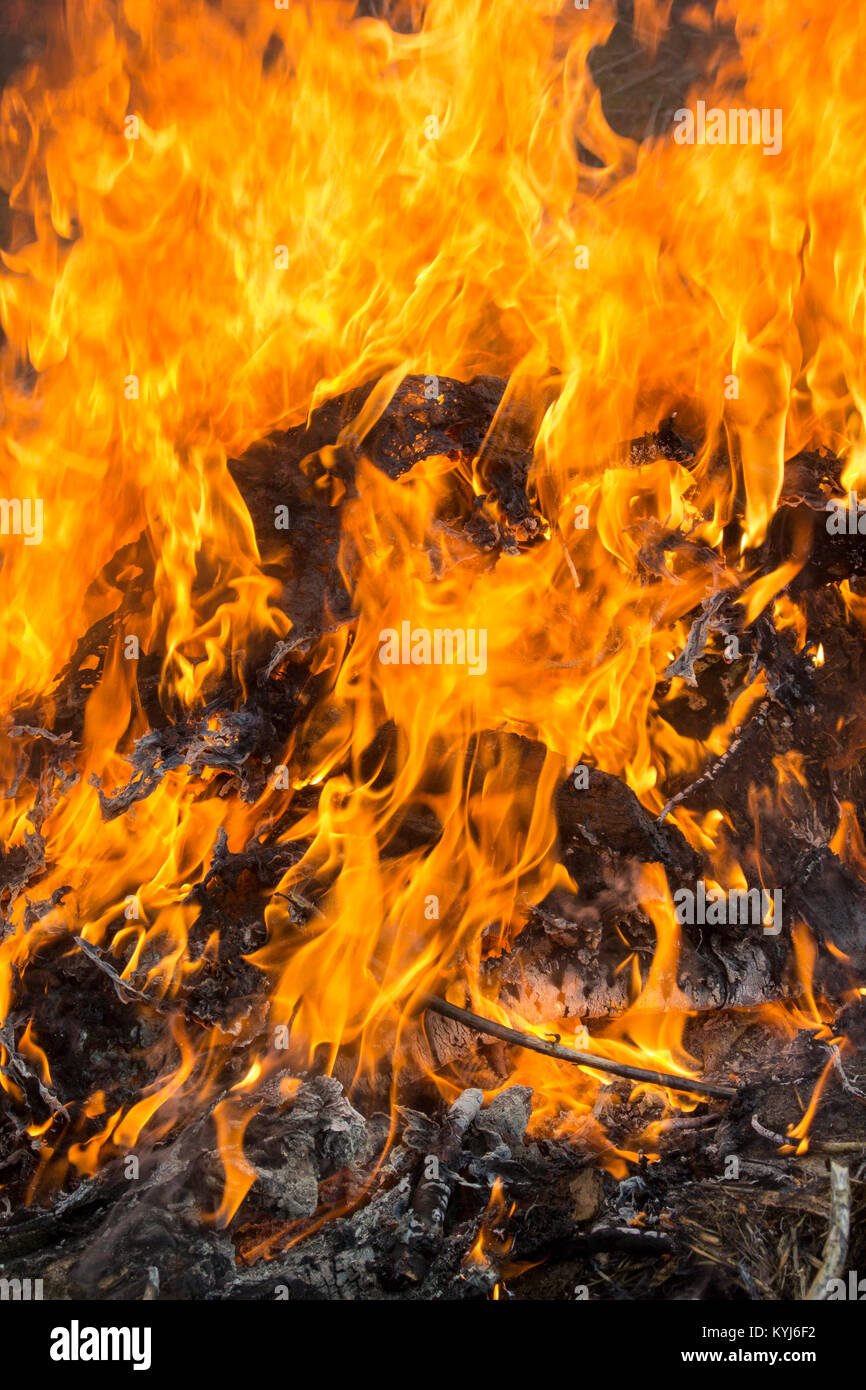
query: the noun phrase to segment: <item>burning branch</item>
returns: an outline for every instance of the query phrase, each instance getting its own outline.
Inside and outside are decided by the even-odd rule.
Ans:
[[[424,995],[421,1000],[422,1006],[484,1034],[543,1054],[561,1060],[603,1071],[631,1080],[653,1084],[677,1091],[727,1100],[733,1099],[737,1094],[737,1089],[659,1071],[635,1067],[566,1047],[556,1042],[550,1042],[495,1022],[454,1005],[437,996]]]

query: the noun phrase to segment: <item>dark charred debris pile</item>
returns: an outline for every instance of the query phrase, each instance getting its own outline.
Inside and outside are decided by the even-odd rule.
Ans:
[[[509,1080],[509,1050],[499,1041],[429,1012],[420,1020],[418,1073],[407,1072],[394,1121],[388,1116],[389,1075],[350,1089],[351,1057],[330,1076],[301,1070],[291,1104],[269,1082],[244,1133],[243,1154],[257,1175],[228,1229],[217,1220],[225,1179],[212,1110],[249,1068],[258,1019],[266,1027],[266,979],[245,957],[267,942],[262,903],[301,851],[276,842],[284,829],[316,805],[316,787],[287,798],[286,819],[233,855],[220,831],[208,874],[189,899],[199,910],[188,940],[193,956],[218,932],[219,948],[168,1003],[151,1000],[143,973],[120,980],[123,960],[74,938],[75,924],[36,952],[21,975],[2,1033],[10,1091],[0,1093],[0,1275],[43,1279],[46,1296],[64,1298],[583,1298],[803,1298],[814,1282],[831,1222],[829,1161],[847,1166],[852,1218],[848,1265],[856,1268],[866,1152],[865,1010],[853,984],[865,977],[866,889],[830,846],[843,803],[866,834],[862,633],[839,589],[866,595],[866,539],[827,532],[826,501],[842,492],[836,459],[807,453],[788,462],[782,499],[763,546],[747,556],[752,573],[771,573],[809,536],[809,557],[787,589],[806,615],[805,647],[766,610],[749,625],[730,591],[716,590],[694,614],[688,643],[665,677],[684,676],[687,694],[664,705],[673,728],[692,739],[706,736],[760,670],[767,689],[726,753],[692,783],[667,788],[672,803],[724,813],[733,851],[756,844],[785,905],[779,934],[684,923],[677,983],[693,1011],[685,1040],[705,1079],[735,1087],[732,1101],[705,1100],[671,1117],[662,1096],[613,1077],[600,1091],[585,1130],[529,1129],[532,1093],[514,1085],[483,1101]],[[310,657],[323,633],[353,625],[352,602],[338,563],[342,509],[332,483],[350,500],[361,455],[394,480],[433,454],[477,464],[487,493],[478,501],[458,467],[440,524],[492,564],[550,540],[529,483],[535,421],[494,378],[439,382],[432,400],[422,378],[407,377],[364,439],[351,432],[373,384],[316,409],[306,424],[268,437],[230,466],[250,513],[266,571],[278,580],[291,635],[243,654],[244,684],[227,676],[194,718],[160,704],[160,652],[140,655],[137,694],[151,731],[129,747],[130,781],[98,796],[106,823],[148,798],[172,769],[210,776],[207,794],[256,800],[321,688]],[[661,864],[673,893],[703,878],[705,866],[669,817],[654,818],[619,779],[592,767],[584,790],[564,778],[554,797],[562,860],[581,888],[540,902],[517,939],[485,962],[485,985],[538,1021],[572,1016],[598,1027],[627,1005],[626,938],[645,981],[656,935],[630,888],[640,865]],[[154,560],[144,538],[115,557],[102,579],[123,593],[118,608],[86,633],[51,693],[53,718],[39,705],[17,711],[4,736],[14,745],[16,773],[5,794],[31,789],[36,802],[27,844],[0,852],[0,903],[5,917],[23,894],[29,925],[64,902],[64,889],[40,896],[46,866],[42,822],[79,776],[84,709],[119,631],[151,601]],[[90,1177],[45,1182],[44,1144],[64,1152],[64,1134],[94,1091],[126,1108],[157,1080],[152,1058],[170,1064],[173,1026],[218,1027],[229,1040],[212,1106],[181,1117],[160,1141],[140,1150],[134,1180],[119,1155]],[[801,997],[790,928],[805,921],[817,946],[813,989],[837,1006],[833,1031],[787,1033],[754,1007]],[[691,467],[696,453],[674,419],[624,449],[624,467],[666,456]],[[639,553],[646,584],[656,583],[672,552],[687,546],[711,578],[720,556],[659,527]],[[529,739],[489,732],[523,781],[536,778],[543,751]],[[784,1142],[826,1071],[807,1154]],[[409,815],[391,854],[434,842],[439,826]],[[51,1067],[49,1085],[21,1042],[30,1020]],[[779,796],[778,762],[793,752],[804,776]],[[450,1109],[424,1074],[430,1068],[454,1083]],[[317,907],[300,893],[292,905],[301,931]],[[373,756],[387,770],[391,729],[380,729]],[[291,528],[275,531],[274,506],[288,506]],[[636,1156],[616,1177],[615,1146]],[[733,565],[741,537],[734,525],[725,539]],[[740,654],[730,661],[724,639],[734,633]],[[662,1121],[651,1145],[642,1137],[652,1120]]]

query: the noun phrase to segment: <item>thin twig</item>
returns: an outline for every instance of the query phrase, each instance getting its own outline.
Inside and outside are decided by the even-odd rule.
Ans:
[[[81,937],[75,936],[74,941],[85,956],[110,979],[121,1002],[128,1003],[132,1000],[145,1004],[161,1013],[169,1012],[165,1005],[153,998],[130,982],[122,978],[114,967],[105,957],[100,950]]]
[[[737,1093],[736,1089],[668,1073],[635,1067],[592,1054],[578,1051],[505,1026],[454,1005],[439,997],[425,994],[418,1000],[421,1006],[482,1033],[510,1043],[530,1049],[556,1059],[607,1072],[635,1081],[650,1083],[680,1092],[710,1096],[721,1099],[733,1099]]]
[[[677,1132],[704,1129],[719,1123],[722,1116],[722,1112],[713,1112],[697,1116],[674,1116],[658,1122],[655,1133]]]
[[[826,1155],[866,1154],[866,1140],[840,1140],[838,1141],[819,1141],[812,1143],[806,1153]]]
[[[844,1165],[830,1161],[830,1226],[825,1246],[821,1265],[806,1295],[806,1301],[821,1301],[828,1299],[830,1283],[838,1279],[844,1267],[848,1248],[850,1225],[850,1186],[848,1169]]]
[[[789,1144],[790,1140],[779,1134],[768,1129],[758,1119],[757,1112],[751,1116],[751,1127],[762,1137],[774,1143],[779,1146],[784,1146]]]
[[[714,764],[692,783],[684,788],[667,802],[657,819],[658,823],[662,824],[675,806],[688,798],[697,790],[708,783],[712,782],[715,778],[739,752],[745,742],[764,726],[770,707],[770,701],[763,701],[755,716],[735,738]]]
[[[808,1148],[789,1157],[805,1157],[809,1155],[837,1155],[866,1152],[866,1140],[810,1140],[808,1142]],[[756,1112],[751,1118],[751,1126],[760,1136],[780,1147],[791,1147],[796,1143],[792,1138],[783,1136],[766,1128],[759,1120]]]
[[[851,1082],[846,1073],[843,1066],[841,1051],[838,1045],[829,1046],[829,1050],[833,1056],[834,1066],[840,1078],[843,1088],[846,1092],[860,1099],[866,1100],[866,1093]]]

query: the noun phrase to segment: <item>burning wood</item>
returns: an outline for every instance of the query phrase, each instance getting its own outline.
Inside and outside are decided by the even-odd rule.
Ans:
[[[846,111],[860,112],[859,72],[840,52],[861,30],[853,0],[763,42],[757,0],[736,0],[736,33],[707,7],[644,2],[630,38],[663,65],[687,42],[704,95],[661,89],[670,118],[635,138],[615,122],[601,71],[624,36],[612,8],[466,0],[394,7],[88,4],[29,30],[14,6],[8,23],[30,37],[0,106],[2,469],[3,601],[0,901],[0,1267],[59,1296],[155,1299],[550,1297],[615,1287],[659,1298],[829,1296],[857,1254],[848,1171],[824,1158],[866,1152],[862,1049],[866,1024],[866,772],[863,765],[866,586],[860,301],[864,248],[848,189],[866,146],[853,120],[844,158],[833,154]],[[808,1243],[776,1260],[778,1223],[812,1221]],[[733,1219],[746,1187],[760,1212],[748,1232]],[[800,96],[806,66],[819,100],[807,119]]]

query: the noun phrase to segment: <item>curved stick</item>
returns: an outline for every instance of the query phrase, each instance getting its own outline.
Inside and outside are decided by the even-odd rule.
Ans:
[[[425,994],[418,999],[421,1006],[497,1039],[527,1048],[557,1059],[607,1072],[638,1082],[647,1082],[681,1092],[709,1096],[721,1099],[733,1099],[737,1093],[736,1089],[668,1073],[635,1067],[592,1054],[577,1051],[555,1042],[550,1042],[495,1022],[454,1005],[437,996]]]

